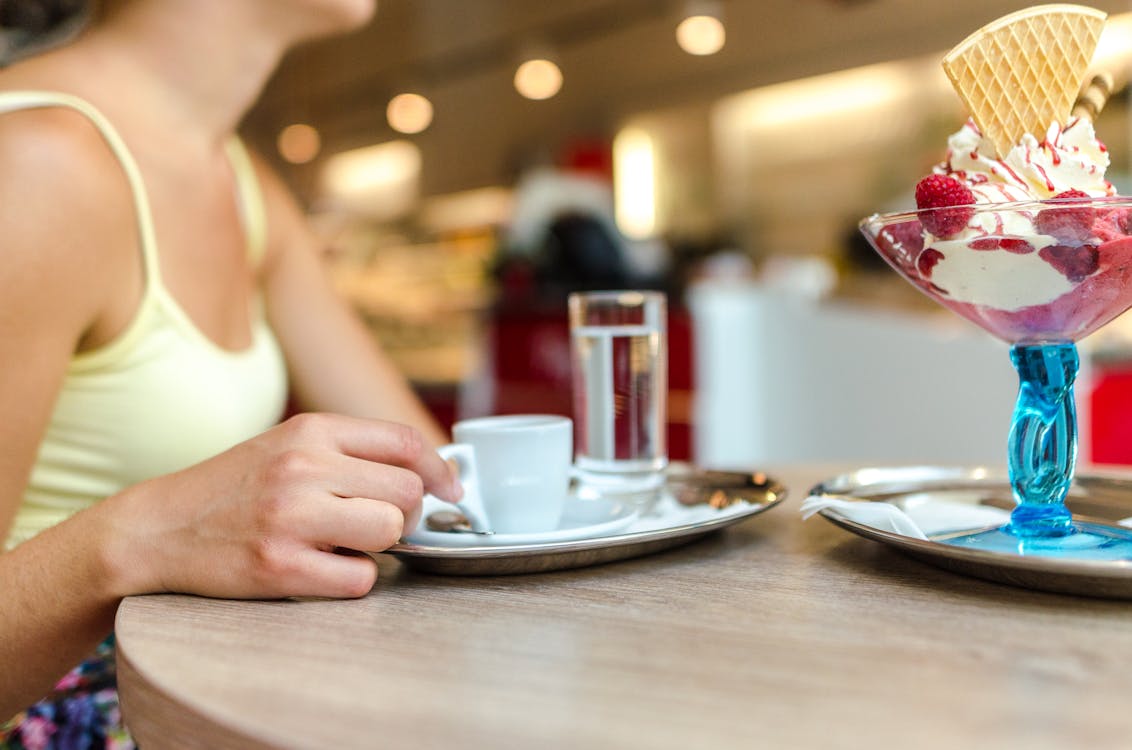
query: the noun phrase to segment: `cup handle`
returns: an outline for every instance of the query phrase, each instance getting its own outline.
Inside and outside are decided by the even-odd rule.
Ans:
[[[454,505],[467,517],[473,530],[479,532],[489,533],[490,527],[483,505],[479,486],[474,447],[469,444],[454,443],[441,446],[436,451],[446,461],[451,459],[456,462],[460,479],[464,492],[462,500]]]

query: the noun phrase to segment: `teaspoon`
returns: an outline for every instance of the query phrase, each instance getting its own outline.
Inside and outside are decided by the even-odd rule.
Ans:
[[[438,511],[429,515],[425,520],[427,528],[433,531],[455,533],[468,533],[486,536],[495,534],[490,530],[482,530],[478,531],[473,528],[469,519],[463,514],[456,511]]]

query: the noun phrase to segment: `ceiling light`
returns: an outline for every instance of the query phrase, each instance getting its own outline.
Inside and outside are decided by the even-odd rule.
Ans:
[[[543,100],[548,99],[556,95],[563,85],[563,74],[557,65],[549,59],[536,58],[527,60],[520,65],[516,71],[514,78],[514,86],[521,95],[531,100]]]
[[[427,98],[419,94],[413,93],[402,93],[393,97],[388,104],[386,113],[389,125],[396,131],[407,134],[414,134],[422,132],[430,125],[433,117],[433,106]]]
[[[698,2],[691,2],[687,5],[685,16],[676,28],[676,38],[680,47],[689,54],[700,56],[711,55],[721,50],[725,44],[726,34],[718,4],[702,0]]]
[[[318,154],[321,148],[321,139],[318,130],[308,124],[296,123],[286,126],[279,134],[277,140],[277,149],[283,159],[292,164],[302,164],[312,161]]]

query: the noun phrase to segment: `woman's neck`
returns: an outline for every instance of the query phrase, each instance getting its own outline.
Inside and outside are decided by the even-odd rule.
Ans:
[[[75,86],[102,106],[122,110],[131,121],[144,123],[145,127],[199,141],[205,148],[223,142],[233,133],[294,38],[284,19],[262,12],[262,4],[215,0],[162,0],[158,2],[108,3],[104,18],[71,45],[59,51],[60,58],[69,58],[68,68],[76,73]]]

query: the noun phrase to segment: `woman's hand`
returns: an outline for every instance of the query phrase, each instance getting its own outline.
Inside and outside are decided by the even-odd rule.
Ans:
[[[299,595],[358,598],[371,590],[377,575],[376,564],[368,556],[344,553],[338,550],[383,551],[418,524],[424,492],[452,501],[460,499],[460,485],[448,466],[413,428],[398,424],[322,414],[302,414],[193,468],[142,483],[95,507],[114,523],[107,560],[122,582],[120,595],[158,591],[172,591],[230,598],[268,598]]]

